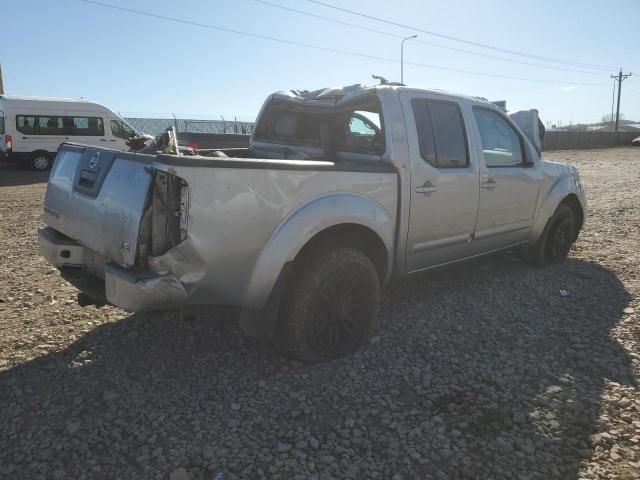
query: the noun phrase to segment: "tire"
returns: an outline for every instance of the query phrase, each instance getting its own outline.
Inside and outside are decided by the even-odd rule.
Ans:
[[[41,171],[45,171],[51,168],[52,162],[50,154],[46,152],[41,151],[37,151],[32,154],[29,159],[29,165],[32,170]]]
[[[304,362],[311,363],[324,361],[354,352],[364,344],[373,331],[379,309],[381,294],[380,280],[375,267],[370,259],[359,250],[348,247],[339,247],[302,261],[296,266],[285,293],[279,321],[279,338],[285,355]]]
[[[537,266],[542,266],[561,263],[567,258],[572,245],[576,238],[576,219],[573,210],[567,204],[560,204],[553,215],[548,222],[540,238],[533,247],[528,250],[528,260],[533,264]]]

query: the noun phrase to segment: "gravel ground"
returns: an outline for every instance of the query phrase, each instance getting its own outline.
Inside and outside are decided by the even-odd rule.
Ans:
[[[399,285],[387,292],[379,329],[368,348],[350,357],[311,367],[282,359],[266,342],[245,338],[234,325],[234,312],[213,310],[179,318],[175,313],[129,315],[116,308],[81,308],[75,304],[75,292],[37,254],[36,230],[41,221],[45,177],[3,166],[0,170],[0,477],[14,479],[213,479],[268,478],[489,479],[636,479],[640,477],[640,354],[638,321],[640,284],[640,149],[549,152],[545,157],[579,164],[590,202],[588,221],[569,261],[552,269],[534,269],[506,255],[432,273]],[[558,290],[567,289],[572,295],[563,298]]]

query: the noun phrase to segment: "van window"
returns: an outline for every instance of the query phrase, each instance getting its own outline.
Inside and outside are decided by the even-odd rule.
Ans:
[[[136,132],[127,124],[125,122],[118,120],[110,120],[111,131],[113,136],[127,140],[128,139],[136,136]]]
[[[4,112],[0,111],[0,135],[4,134],[5,133],[4,124]]]
[[[36,117],[34,116],[16,115],[16,129],[20,132],[24,134],[28,134],[32,135],[36,134]]]
[[[69,132],[69,135],[84,136],[104,136],[104,130],[103,119],[98,117],[87,117],[73,116],[72,119],[72,131]]]
[[[64,135],[63,122],[63,118],[59,116],[39,116],[37,123],[37,135]]]

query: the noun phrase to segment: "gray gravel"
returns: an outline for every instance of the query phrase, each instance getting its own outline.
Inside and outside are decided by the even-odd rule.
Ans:
[[[222,310],[194,311],[182,318],[175,314],[128,315],[115,308],[81,308],[74,304],[75,292],[37,254],[35,231],[41,221],[43,185],[33,173],[0,169],[0,479],[208,479],[221,473],[224,480],[249,478],[296,479],[369,478],[386,479],[633,479],[640,477],[640,396],[636,383],[640,373],[639,315],[640,219],[640,149],[624,149],[551,153],[546,156],[578,163],[589,194],[590,219],[568,263],[539,271],[505,255],[429,274],[388,291],[378,331],[367,348],[353,356],[310,367],[283,359],[266,342],[245,338],[234,325],[235,312]],[[560,288],[572,293],[561,297]]]

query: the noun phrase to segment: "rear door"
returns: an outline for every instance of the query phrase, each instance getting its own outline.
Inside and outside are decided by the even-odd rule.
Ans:
[[[475,238],[491,244],[491,248],[501,248],[525,240],[533,222],[542,179],[541,163],[534,150],[529,145],[522,134],[505,115],[492,108],[481,106],[474,106],[473,111],[478,139],[482,146],[478,153],[481,167],[479,212]]]
[[[477,165],[470,153],[474,150],[466,131],[466,125],[469,121],[470,109],[457,102],[449,101],[445,97],[424,93],[401,92],[400,96],[407,129],[411,171],[409,228],[407,236],[406,263],[408,271],[414,271],[457,259],[464,255],[473,237],[478,207],[479,190]]]

